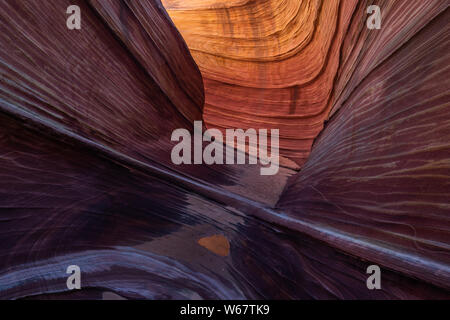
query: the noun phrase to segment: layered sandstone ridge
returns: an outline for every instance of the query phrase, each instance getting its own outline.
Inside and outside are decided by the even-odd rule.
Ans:
[[[359,1],[345,1],[295,0],[241,1],[223,2],[177,1],[165,0],[163,2],[175,24],[185,39],[203,75],[205,86],[205,97],[204,118],[208,127],[227,128],[269,128],[280,129],[280,146],[282,155],[293,160],[302,165],[309,155],[313,141],[322,129],[331,107],[330,101],[334,81],[339,65],[340,51],[344,36]]]
[[[449,200],[450,190],[450,82],[448,77],[450,64],[449,35],[449,13],[447,1],[382,1],[383,25],[381,31],[373,32],[353,22],[344,39],[339,73],[334,85],[332,117],[314,145],[311,155],[300,173],[291,179],[276,208],[300,220],[309,222],[352,239],[342,247],[353,246],[350,250],[359,256],[376,261],[380,264],[447,288],[450,274],[450,204]],[[363,10],[355,12],[354,22],[362,19],[364,15]]]

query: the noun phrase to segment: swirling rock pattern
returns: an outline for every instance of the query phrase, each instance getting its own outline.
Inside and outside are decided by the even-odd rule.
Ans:
[[[411,299],[450,298],[449,153],[450,130],[449,95],[449,12],[446,1],[378,1],[383,13],[383,29],[370,31],[365,27],[366,7],[373,1],[215,0],[163,1],[171,18],[158,0],[0,1],[0,299],[61,299]],[[192,122],[203,118],[209,127],[280,128],[282,155],[302,166],[301,171],[287,160],[276,177],[261,177],[257,165],[176,166],[170,161],[171,133],[176,128],[192,129]],[[73,3],[81,7],[82,30],[70,31],[65,26],[66,8]],[[366,289],[366,267],[377,263],[382,269],[382,290]],[[66,267],[77,264],[82,269],[82,290],[68,291]]]
[[[165,4],[171,17],[184,37],[204,77],[206,97],[204,115],[207,125],[211,127],[228,128],[282,128],[280,135],[280,154],[302,165],[309,155],[313,141],[321,130],[331,108],[330,99],[339,63],[339,50],[358,1],[289,0],[219,2],[179,1],[164,0]]]
[[[450,212],[449,193],[450,127],[448,71],[450,63],[448,26],[443,28],[450,16],[445,5],[434,2],[435,6],[409,11],[419,13],[418,19],[430,17],[432,21],[412,36],[407,32],[393,36],[391,50],[380,51],[382,40],[375,39],[366,47],[347,49],[343,61],[343,68],[335,86],[343,90],[336,93],[333,116],[315,144],[311,155],[301,173],[291,180],[277,207],[290,214],[340,232],[371,245],[379,246],[379,255],[373,259],[426,281],[449,288],[450,273],[450,225],[447,220]],[[402,24],[402,29],[410,31],[419,29],[418,23],[400,19],[389,21],[389,14],[384,29]],[[399,16],[403,6],[391,6],[390,11],[393,16]],[[364,74],[348,71],[355,65],[362,65]],[[398,260],[392,257],[393,252],[403,256]],[[369,57],[374,52],[378,52],[377,59]],[[366,31],[359,36],[364,38],[369,36]],[[356,249],[359,256],[369,256]]]

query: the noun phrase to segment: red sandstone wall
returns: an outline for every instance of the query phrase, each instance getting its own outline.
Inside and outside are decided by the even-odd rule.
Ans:
[[[383,11],[383,29],[370,31],[365,27],[367,1],[221,0],[164,1],[180,35],[159,1],[142,0],[128,1],[109,0],[75,1],[8,0],[0,3],[0,298],[96,298],[120,297],[131,299],[406,299],[448,298],[450,278],[449,243],[449,154],[450,146],[448,12],[446,1],[377,1]],[[280,128],[283,155],[303,166],[299,173],[284,167],[276,177],[260,177],[259,166],[175,166],[170,160],[170,135],[175,128],[191,128],[193,121],[203,116],[209,127]],[[83,14],[82,31],[69,31],[65,24],[67,5],[78,4]],[[82,291],[67,291],[65,267],[75,264],[82,268]],[[366,267],[377,263],[382,269],[382,291],[366,289]]]

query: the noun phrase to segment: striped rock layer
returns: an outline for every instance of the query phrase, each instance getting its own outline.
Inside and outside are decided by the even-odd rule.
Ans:
[[[1,1],[0,7],[0,298],[5,299],[420,299],[450,298],[450,165],[449,61],[449,12],[446,0],[375,1],[381,7],[383,20],[381,30],[366,29],[367,7],[374,1],[265,0],[163,0],[61,0],[54,2],[37,0]],[[299,173],[287,159],[277,176],[261,176],[258,165],[176,165],[171,162],[171,133],[179,127],[192,131],[194,121],[203,119],[210,128],[279,128],[282,155],[303,167]],[[76,4],[82,11],[82,30],[68,30],[65,23],[67,6]],[[375,263],[382,269],[382,290],[368,290],[366,269]],[[82,273],[82,290],[68,291],[66,268],[78,264]]]
[[[204,78],[206,96],[204,111],[204,118],[209,128],[280,128],[280,151],[282,155],[302,165],[309,155],[313,141],[321,130],[330,110],[334,79],[337,73],[343,39],[358,4],[357,1],[288,0],[252,1],[187,1],[163,0],[168,12],[185,39]]]

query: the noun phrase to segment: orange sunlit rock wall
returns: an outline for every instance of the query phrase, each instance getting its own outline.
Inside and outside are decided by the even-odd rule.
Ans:
[[[163,2],[175,24],[185,39],[202,73],[204,80],[206,98],[204,110],[204,118],[208,127],[223,128],[280,128],[280,154],[302,165],[309,155],[313,141],[322,129],[331,107],[330,100],[338,68],[343,39],[358,4],[356,0],[341,1],[299,0],[237,1],[187,1],[165,0]]]

